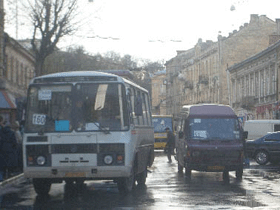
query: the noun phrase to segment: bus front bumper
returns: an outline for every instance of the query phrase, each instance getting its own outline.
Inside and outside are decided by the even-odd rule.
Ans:
[[[111,179],[125,177],[130,177],[131,167],[127,166],[103,166],[101,167],[89,167],[81,169],[77,168],[68,168],[62,167],[64,168],[54,167],[25,167],[24,170],[24,176],[27,178],[57,178],[64,179],[75,178],[92,179]]]

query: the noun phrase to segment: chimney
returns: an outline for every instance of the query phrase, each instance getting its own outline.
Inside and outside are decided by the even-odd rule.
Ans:
[[[259,14],[251,14],[250,23],[257,22],[259,18],[258,15]]]
[[[278,36],[279,34],[280,36],[280,19],[276,19],[277,32],[276,30]]]
[[[270,35],[269,36],[269,45],[273,44],[280,40],[280,19],[277,19],[275,20],[276,24],[276,33],[274,33]]]

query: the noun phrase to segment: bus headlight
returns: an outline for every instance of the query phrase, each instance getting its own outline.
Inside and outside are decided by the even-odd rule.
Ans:
[[[41,166],[45,164],[46,162],[46,158],[43,156],[38,156],[36,160],[37,164]]]
[[[107,166],[108,165],[112,164],[113,160],[113,157],[110,155],[106,155],[104,158],[104,162]]]

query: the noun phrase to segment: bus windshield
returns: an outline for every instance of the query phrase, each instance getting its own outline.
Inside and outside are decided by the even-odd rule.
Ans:
[[[172,119],[172,117],[153,117],[152,121],[153,121],[154,128],[154,132],[157,133],[167,132],[165,130],[165,128],[169,127],[167,128],[171,129],[169,130],[173,132]]]
[[[26,123],[26,132],[65,132],[74,130],[78,132],[87,131],[101,131],[108,130],[112,131],[127,130],[129,125],[128,116],[124,86],[116,83],[103,84],[93,83],[84,83],[86,84],[66,85],[46,85],[42,86],[38,85],[34,85],[30,87],[28,97],[28,112]]]
[[[212,118],[193,118],[195,119],[190,119],[189,125],[190,129],[190,138],[194,140],[236,140],[240,139],[240,128],[239,123],[237,119],[233,119],[216,118],[218,119]]]

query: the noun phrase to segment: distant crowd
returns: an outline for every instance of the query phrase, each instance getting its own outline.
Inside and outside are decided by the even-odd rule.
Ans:
[[[11,177],[14,174],[22,172],[23,168],[22,142],[23,137],[22,133],[22,129],[17,121],[15,123],[11,124],[6,121],[3,116],[0,115],[0,182],[7,178]]]

